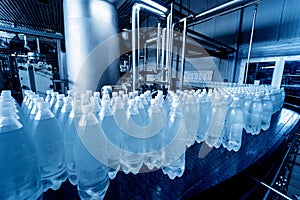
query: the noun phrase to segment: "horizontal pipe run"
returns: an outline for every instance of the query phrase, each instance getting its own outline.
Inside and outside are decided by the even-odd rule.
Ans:
[[[208,21],[214,18],[231,13],[238,10],[243,8],[248,7],[255,4],[261,3],[264,0],[250,0],[252,1],[246,0],[235,0],[218,6],[204,12],[197,15],[196,16],[194,19],[188,26],[193,26],[203,22]]]

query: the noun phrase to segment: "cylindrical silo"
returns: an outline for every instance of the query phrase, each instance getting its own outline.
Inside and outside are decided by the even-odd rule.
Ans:
[[[116,8],[110,2],[98,0],[64,0],[64,11],[65,31],[66,51],[67,57],[68,75],[69,85],[71,89],[75,86],[82,90],[88,89],[97,90],[103,85],[110,84],[115,84],[119,79],[119,61],[118,57],[119,53],[119,41],[116,39],[109,41],[109,49],[107,43],[102,47],[100,46],[112,36],[118,34],[118,17]],[[99,77],[98,69],[106,71]],[[92,53],[94,58],[90,58]],[[112,59],[114,62],[110,63]]]

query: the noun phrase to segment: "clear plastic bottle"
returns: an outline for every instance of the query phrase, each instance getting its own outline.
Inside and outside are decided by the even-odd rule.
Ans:
[[[212,103],[212,107],[210,124],[206,136],[205,141],[208,146],[213,147],[217,144],[221,136],[222,131],[223,129],[226,116],[226,113],[223,107],[221,96],[218,94],[216,94]]]
[[[98,100],[100,98],[98,97],[93,96],[95,97],[91,97],[91,104],[93,108],[93,112],[94,114],[97,118],[99,121],[99,114],[101,110],[101,107]]]
[[[161,161],[162,153],[161,149],[163,144],[162,138],[163,138],[162,130],[156,134],[154,136],[146,138],[143,139],[143,144],[144,162],[149,169],[151,170],[155,167],[160,168],[161,166]],[[153,118],[159,118],[158,121],[163,121],[162,117],[164,114],[162,113],[160,108],[155,99],[151,99],[150,104],[151,102],[151,104],[148,110],[149,118],[149,122],[152,122],[156,120]],[[146,133],[146,128],[145,131]]]
[[[79,195],[82,200],[99,199],[103,199],[107,190],[109,185],[108,168],[105,164],[103,164],[92,155],[87,149],[84,145],[79,137],[80,134],[89,134],[98,130],[99,129],[98,122],[92,111],[92,106],[88,105],[83,105],[82,108],[83,114],[80,119],[78,125],[78,134],[75,135],[74,142],[74,158],[76,165],[77,174],[78,182],[77,186]]]
[[[54,190],[58,190],[61,184],[67,179],[67,175],[65,162],[64,157],[64,150],[63,137],[62,132],[58,123],[53,113],[49,110],[49,106],[47,102],[38,102],[38,111],[33,120],[32,125],[32,129],[31,136],[37,151],[38,161],[42,183],[43,185],[44,191],[46,191],[50,188]]]
[[[254,98],[252,102],[249,104],[248,115],[246,121],[246,130],[250,130],[250,132],[252,135],[256,135],[260,133],[262,121],[262,117],[263,107],[262,102],[258,93],[256,93]]]
[[[53,114],[54,114],[57,119],[58,117],[58,116],[64,104],[64,101],[63,100],[65,96],[64,94],[58,94],[57,96],[57,100],[54,106],[53,110]]]
[[[68,179],[71,184],[76,185],[77,183],[76,167],[75,164],[73,151],[74,137],[77,133],[77,128],[79,120],[80,119],[82,115],[81,104],[81,100],[76,100],[76,98],[75,98],[72,103],[72,109],[69,115],[66,123],[66,127],[64,130],[64,135],[63,133],[64,138],[65,158],[66,163],[67,167]]]
[[[232,102],[232,98],[228,95],[226,94],[221,95],[223,96],[222,105],[224,106],[222,106],[224,110],[224,112],[227,113],[227,111],[230,106]],[[218,141],[215,145],[216,148],[218,148],[222,145],[223,139],[223,137],[225,133],[225,126],[226,118],[226,114],[225,115],[224,123],[223,130],[222,128],[221,134]]]
[[[26,107],[27,107],[26,102],[28,101],[28,97],[31,93],[32,94],[34,93],[30,90],[25,90],[24,92],[24,96],[21,106],[21,112],[24,113],[25,106]]]
[[[49,108],[51,112],[53,112],[55,104],[56,104],[58,92],[51,92],[51,98],[49,104]]]
[[[253,98],[250,92],[249,92],[245,94],[244,102],[242,106],[244,114],[244,128],[247,133],[250,133],[251,131],[250,127],[246,126],[246,124],[248,117],[249,112],[248,114],[248,112],[250,103],[251,103]]]
[[[112,108],[109,100],[104,100],[102,103],[101,111],[99,113],[99,124],[103,131],[106,136],[112,144],[120,149],[121,149],[121,132],[118,126],[115,121],[113,114],[113,109],[115,113],[119,111],[124,112],[123,105],[121,100],[120,97],[116,97],[115,102],[112,111]],[[109,152],[110,156],[108,156],[107,163],[109,167],[109,171],[108,174],[110,178],[110,179],[114,179],[120,169],[121,161],[120,162],[121,151],[119,151],[114,148],[109,148],[112,146],[108,145],[107,146],[107,151]]]
[[[199,94],[198,100],[199,110],[198,115],[199,113],[199,123],[196,136],[196,140],[198,143],[203,142],[205,138],[209,127],[211,116],[212,104],[211,100],[211,96],[206,94],[205,90],[203,93]]]
[[[146,126],[149,122],[149,118],[147,110],[146,110],[140,97],[138,96],[136,96],[135,99],[138,109],[139,112],[142,118],[142,126]]]
[[[52,94],[53,90],[46,90],[46,95],[45,102],[48,102],[50,105],[51,96],[51,92]]]
[[[129,142],[127,137],[122,137],[122,148],[128,150],[122,152],[122,161],[121,159],[122,164],[122,168],[125,173],[133,172],[131,173],[136,174],[137,174],[142,166],[143,162],[143,153],[142,155],[143,149],[143,142],[140,140],[129,140]],[[125,119],[126,122],[130,120],[131,120],[138,126],[142,126],[143,124],[142,118],[138,110],[138,108],[134,99],[130,99],[128,102],[128,107],[126,111],[127,119]],[[133,144],[132,141],[136,141]]]
[[[222,143],[225,148],[230,151],[232,150],[237,151],[240,149],[242,142],[242,136],[244,124],[244,117],[243,112],[240,105],[238,97],[233,97],[233,101],[231,105],[228,109],[226,115],[225,129]]]
[[[0,195],[1,199],[10,199],[31,200],[42,199],[43,191],[38,168],[36,151],[29,135],[25,131],[23,125],[19,121],[14,118],[14,109],[10,103],[0,104],[0,177]]]
[[[25,127],[28,132],[31,132],[32,125],[34,118],[38,111],[38,107],[37,106],[38,102],[42,102],[45,100],[41,97],[37,97],[39,98],[34,98],[33,100],[34,104],[32,109],[31,110],[30,114],[26,119],[24,127]]]
[[[60,111],[57,116],[58,123],[60,124],[63,134],[65,133],[66,126],[68,123],[69,114],[71,113],[72,109],[72,97],[68,96],[63,98],[63,105]]]
[[[266,93],[264,98],[263,99],[263,109],[262,122],[261,129],[265,131],[268,129],[269,129],[270,125],[273,112],[273,105],[269,95],[269,93]]]
[[[186,137],[187,133],[186,132],[186,127],[182,112],[180,103],[178,98],[176,97],[173,101],[171,106],[171,110],[168,117],[167,124],[165,128],[163,137],[162,162],[162,170],[164,174],[167,174],[170,179],[174,179],[176,177],[181,177],[185,170],[185,161]],[[168,148],[169,145],[172,149]],[[173,143],[170,146],[169,143]]]
[[[39,95],[35,94],[29,96],[30,101],[27,108],[26,113],[24,113],[24,116],[26,116],[30,115],[30,113],[32,109],[34,106],[34,99],[39,97]]]
[[[186,126],[188,127],[187,132],[187,146],[189,147],[194,144],[195,140],[195,137],[198,129],[199,121],[199,115],[198,110],[199,112],[199,106],[195,99],[193,95],[189,94],[186,96],[186,100],[187,101],[183,102],[182,109],[183,117],[185,121]]]

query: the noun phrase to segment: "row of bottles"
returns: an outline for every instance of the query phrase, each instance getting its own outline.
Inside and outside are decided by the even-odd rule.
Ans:
[[[3,199],[13,198],[18,199],[34,199],[41,198],[42,192],[50,188],[56,190],[68,178],[73,185],[77,185],[79,196],[83,199],[103,198],[109,185],[109,179],[113,179],[120,169],[126,173],[137,173],[146,166],[150,170],[160,169],[172,179],[183,175],[185,168],[185,149],[197,142],[204,142],[211,147],[219,148],[221,145],[230,151],[238,151],[242,144],[242,137],[243,129],[254,136],[269,128],[272,115],[282,107],[285,91],[268,86],[224,85],[226,86],[206,90],[169,92],[165,98],[161,90],[153,93],[149,91],[139,95],[137,91],[126,94],[122,91],[110,93],[105,89],[101,93],[88,90],[83,92],[68,91],[67,96],[49,90],[45,99],[30,91],[26,91],[21,108],[11,96],[9,91],[2,91],[0,101],[0,109],[1,133],[0,148],[7,153],[1,163],[19,168],[24,168],[23,163],[32,162],[25,171],[19,170],[16,176],[5,177],[12,172],[5,172],[10,169],[3,164],[5,170],[1,171],[6,179],[0,181],[0,195],[4,194]],[[11,193],[13,186],[16,193]],[[7,186],[7,181],[13,185]],[[29,176],[30,181],[25,178]]]

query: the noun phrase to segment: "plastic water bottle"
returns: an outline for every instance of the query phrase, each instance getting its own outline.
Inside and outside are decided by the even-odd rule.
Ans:
[[[126,132],[124,135],[125,135],[122,139],[122,148],[128,150],[126,151],[122,151],[122,168],[125,173],[133,172],[131,173],[136,174],[137,174],[142,166],[143,162],[143,144],[140,139],[139,141],[138,139],[134,140],[130,140],[132,138],[125,137]],[[139,126],[143,126],[143,123],[142,118],[138,110],[138,108],[134,99],[130,99],[128,102],[128,107],[126,111],[127,119],[126,117],[125,121],[128,125],[128,121],[132,120],[135,125]],[[136,142],[132,144],[132,141]]]
[[[67,167],[68,179],[71,184],[76,185],[77,183],[76,167],[75,164],[73,150],[74,135],[77,135],[77,130],[76,126],[78,125],[79,119],[80,119],[82,115],[81,104],[81,100],[76,100],[76,98],[75,98],[72,103],[72,109],[69,115],[67,120],[66,127],[64,130],[64,135],[63,133],[64,138],[65,158],[66,163]]]
[[[262,117],[263,107],[262,102],[258,93],[257,94],[256,92],[255,97],[251,103],[249,104],[248,115],[246,121],[246,129],[250,130],[250,132],[252,135],[256,135],[260,133],[261,126],[262,122]]]
[[[63,132],[64,135],[65,131],[65,130],[68,123],[69,114],[71,113],[72,109],[72,98],[68,96],[63,98],[63,105],[60,111],[57,116],[58,123],[60,124],[62,132]]]
[[[148,113],[143,104],[142,100],[138,95],[137,97],[136,95],[135,100],[137,104],[138,110],[141,116],[142,120],[142,126],[146,126],[149,122],[149,118]]]
[[[198,143],[203,142],[205,138],[209,127],[211,116],[212,104],[211,100],[211,96],[206,94],[206,92],[204,92],[200,94],[198,99],[199,109],[199,113],[198,111],[199,117],[199,122],[196,136],[196,140]]]
[[[43,194],[43,190],[38,169],[36,151],[29,135],[25,132],[24,128],[20,122],[14,118],[14,110],[11,103],[5,103],[0,105],[0,177],[1,175],[0,184],[0,199],[12,199],[29,200],[42,199]]]
[[[207,134],[206,135],[205,141],[207,145],[211,147],[215,146],[218,142],[221,135],[223,129],[226,116],[226,113],[223,107],[221,96],[218,94],[216,94],[213,101],[212,105],[211,118],[210,123]]]
[[[163,128],[162,130],[153,136],[152,137],[144,138],[143,148],[144,158],[144,162],[151,171],[154,167],[160,168],[162,163],[161,162],[162,153],[161,149],[163,144]],[[163,116],[164,114],[162,113],[160,108],[155,99],[151,99],[150,104],[151,102],[149,109],[148,108],[149,122],[159,121],[160,122],[164,121]],[[153,131],[153,129],[149,127],[148,127],[144,129],[146,134],[148,128]],[[158,126],[158,124],[153,124],[154,126]]]
[[[52,90],[46,90],[46,95],[45,102],[48,102],[50,105],[51,97],[51,93],[54,91]]]
[[[94,114],[97,118],[98,120],[99,118],[99,114],[101,110],[101,107],[99,103],[99,97],[97,97],[93,96],[92,98],[91,96],[91,104],[93,108],[93,112]]]
[[[78,182],[77,186],[79,195],[82,200],[99,199],[103,199],[109,185],[108,168],[107,166],[103,164],[92,155],[90,153],[84,145],[79,137],[80,135],[89,134],[99,130],[98,121],[92,112],[92,106],[88,105],[83,105],[82,108],[83,114],[80,119],[78,125],[78,134],[75,134],[74,143],[74,158],[76,166]]]
[[[24,113],[24,109],[26,106],[27,108],[26,103],[28,100],[28,96],[33,93],[31,90],[25,90],[24,92],[24,96],[21,106],[21,112]]]
[[[185,163],[186,135],[186,128],[180,104],[179,98],[177,97],[173,100],[167,123],[167,125],[165,128],[163,138],[162,160],[163,164],[162,170],[164,174],[167,174],[170,179],[174,179],[176,177],[180,177],[183,175],[185,168]],[[175,147],[176,148],[169,149],[167,145]]]
[[[112,144],[118,148],[119,149],[111,148],[110,143],[106,148],[110,155],[108,156],[107,163],[109,167],[109,171],[108,174],[110,179],[114,179],[120,169],[121,161],[120,162],[121,151],[119,151],[121,148],[121,134],[122,134],[117,124],[116,123],[113,115],[113,111],[114,110],[115,113],[117,113],[119,109],[121,112],[124,112],[123,105],[120,97],[115,97],[115,102],[113,105],[113,110],[111,106],[109,100],[103,100],[101,110],[99,114],[99,124],[106,136]]]
[[[225,114],[224,124],[223,128],[221,132],[221,134],[218,141],[215,145],[215,148],[219,148],[222,144],[223,140],[223,137],[225,133],[225,129],[226,115],[227,111],[230,106],[232,102],[232,98],[228,95],[226,94],[221,95],[223,96],[222,105],[224,106],[222,106],[224,110]]]
[[[244,102],[242,106],[244,114],[244,128],[247,133],[250,133],[251,131],[250,127],[245,125],[247,124],[249,106],[252,101],[253,97],[252,97],[251,93],[246,93],[244,100]]]
[[[186,101],[183,103],[182,108],[183,117],[185,121],[186,126],[188,127],[187,132],[187,145],[188,147],[195,143],[195,137],[198,129],[199,121],[199,115],[198,110],[199,112],[199,106],[196,102],[196,100],[193,95],[189,94],[188,94],[186,98]]]
[[[34,99],[39,97],[39,95],[35,94],[29,96],[30,101],[26,110],[26,113],[24,113],[24,116],[26,116],[30,115],[30,113],[34,105]]]
[[[60,93],[56,92],[51,92],[51,98],[49,104],[49,108],[52,113],[54,109],[54,107],[55,106],[57,99],[57,95]]]
[[[34,103],[32,104],[34,104],[32,109],[31,110],[30,115],[26,118],[25,119],[25,127],[29,133],[30,131],[31,133],[32,124],[34,120],[34,118],[38,111],[38,105],[37,107],[38,102],[42,102],[45,100],[41,97],[37,97],[39,98],[34,98],[33,101]]]
[[[263,101],[262,108],[263,106],[262,120],[261,129],[265,131],[268,129],[269,129],[270,125],[273,112],[273,105],[268,92],[267,94],[266,92],[264,99],[263,97]]]
[[[28,94],[27,97],[26,101],[25,101],[23,105],[22,103],[21,112],[22,112],[24,116],[28,116],[29,112],[28,114],[28,107],[31,101],[31,96],[32,96],[36,94],[32,92]]]
[[[58,94],[57,96],[57,100],[54,106],[53,110],[53,114],[54,114],[57,119],[58,117],[58,116],[64,104],[64,101],[63,100],[65,96],[64,94]]]
[[[38,102],[38,111],[34,118],[34,120],[32,123],[32,131],[31,136],[37,151],[38,161],[44,191],[46,191],[50,188],[54,190],[59,189],[61,183],[65,181],[67,177],[67,175],[64,157],[64,151],[63,136],[59,125],[53,113],[49,110],[49,106],[47,102]]]
[[[226,115],[225,129],[222,143],[225,148],[230,151],[232,150],[237,151],[240,149],[242,142],[242,136],[244,124],[244,119],[243,112],[240,105],[238,97],[233,97],[233,101],[231,105],[228,109]]]
[[[273,107],[273,114],[277,112],[277,110],[276,105],[277,107],[276,99],[276,95],[273,89],[272,91],[271,89],[270,93],[270,97]]]

